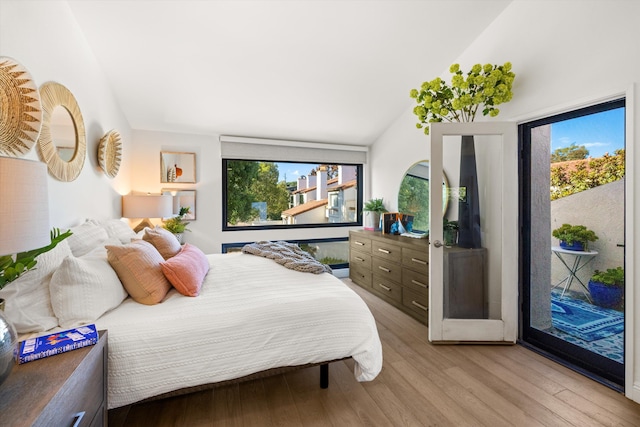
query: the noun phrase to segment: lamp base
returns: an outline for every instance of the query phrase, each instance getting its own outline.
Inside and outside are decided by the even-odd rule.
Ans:
[[[154,225],[151,223],[149,218],[147,218],[143,220],[132,230],[136,233],[142,231],[145,227],[154,228]]]

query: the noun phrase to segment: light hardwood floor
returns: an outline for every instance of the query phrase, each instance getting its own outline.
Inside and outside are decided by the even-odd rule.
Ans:
[[[385,354],[382,373],[373,382],[359,383],[353,377],[353,361],[331,363],[329,389],[319,389],[319,368],[311,368],[269,378],[163,400],[134,405],[109,412],[109,426],[261,426],[491,426],[640,426],[640,406],[614,391],[520,346],[464,345],[431,345],[427,339],[427,328],[403,313],[345,279],[346,283],[366,301],[376,319]]]

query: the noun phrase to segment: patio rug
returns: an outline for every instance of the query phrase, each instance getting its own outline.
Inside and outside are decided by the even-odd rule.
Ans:
[[[604,338],[620,333],[624,331],[624,317],[623,313],[615,310],[607,309],[592,305],[585,301],[573,299],[566,296],[560,299],[557,295],[552,294],[551,298],[552,312],[552,320],[554,327],[569,334],[579,338],[585,341],[592,341]]]

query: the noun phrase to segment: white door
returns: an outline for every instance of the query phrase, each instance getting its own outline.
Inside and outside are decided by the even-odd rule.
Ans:
[[[447,247],[443,244],[443,222],[433,220],[442,216],[442,191],[430,191],[430,239],[429,340],[433,342],[494,342],[515,343],[517,337],[518,309],[518,187],[517,125],[510,122],[481,122],[477,123],[432,123],[430,129],[431,140],[430,163],[430,183],[441,183],[443,167],[450,180],[449,206],[445,215],[448,219],[457,221],[459,213],[467,208],[461,205],[469,202],[468,186],[460,186],[461,135],[473,135],[474,139],[479,207],[480,231],[479,247],[470,249],[466,242],[464,248],[454,245]]]

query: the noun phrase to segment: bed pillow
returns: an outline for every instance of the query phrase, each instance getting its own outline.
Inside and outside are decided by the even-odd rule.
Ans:
[[[170,284],[163,273],[160,264],[165,261],[154,246],[143,240],[135,240],[130,243],[121,246],[113,245],[107,245],[107,258],[110,264],[117,274],[129,295],[137,302],[148,305],[156,304],[162,301],[171,288]]]
[[[71,230],[73,234],[66,239],[68,243],[72,253],[76,257],[82,256],[103,244],[109,237],[107,231],[102,227],[89,222],[86,222],[76,227],[72,227]]]
[[[53,249],[38,256],[36,268],[27,272],[0,290],[0,298],[5,299],[5,314],[12,323],[19,334],[45,331],[58,326],[58,320],[52,308],[50,294],[50,283],[53,272],[60,266],[65,258],[72,254],[66,238]]]
[[[145,228],[142,239],[150,243],[155,247],[165,260],[170,258],[179,253],[181,249],[181,244],[173,234],[159,225],[154,228]]]
[[[132,239],[136,238],[136,234],[129,225],[121,220],[117,219],[113,219],[105,220],[101,221],[92,219],[88,219],[87,222],[103,227],[106,231],[109,237],[115,237],[119,239],[122,244],[130,243]]]
[[[198,296],[205,276],[209,270],[209,262],[205,254],[197,247],[186,243],[179,253],[161,264],[162,271],[174,288],[183,295],[188,296]]]
[[[106,248],[102,246],[81,257],[67,256],[57,270],[53,273],[50,285],[51,305],[61,327],[70,328],[93,322],[106,312],[118,306],[127,297],[127,293],[114,270],[108,262]],[[105,242],[110,245],[121,245],[119,240],[112,238]]]

